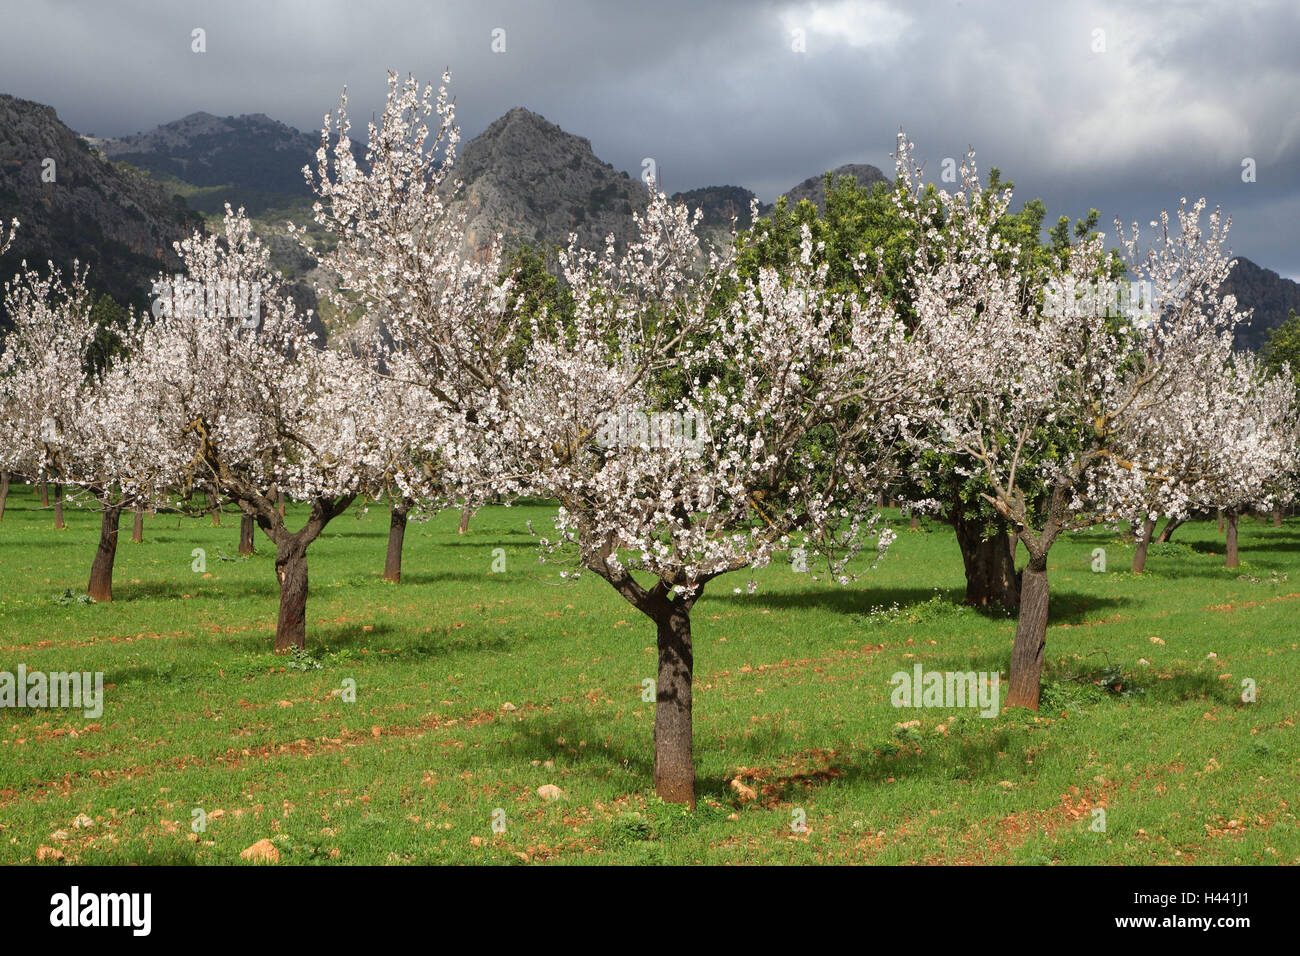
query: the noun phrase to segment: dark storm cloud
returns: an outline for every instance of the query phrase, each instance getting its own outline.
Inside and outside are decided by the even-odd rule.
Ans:
[[[71,127],[100,135],[129,134],[201,109],[220,114],[260,112],[312,131],[347,84],[355,117],[380,105],[387,68],[433,80],[450,65],[464,135],[472,136],[511,106],[524,105],[591,141],[598,156],[634,174],[653,156],[668,190],[728,182],[748,186],[766,200],[818,170],[848,162],[871,162],[889,171],[895,132],[904,126],[931,169],[974,144],[982,167],[996,164],[1017,183],[1018,201],[1041,195],[1053,216],[1101,208],[1108,231],[1114,214],[1144,224],[1162,208],[1203,194],[1233,214],[1232,248],[1287,275],[1300,277],[1296,222],[1300,207],[1300,4],[1285,2],[1074,3],[976,2],[888,3],[880,0],[631,3],[529,0],[510,3],[272,2],[48,0],[5,9],[0,37],[0,90],[54,105]],[[207,53],[191,53],[191,30],[206,30]],[[1255,160],[1258,182],[1243,184],[1241,163]],[[490,50],[495,28],[505,30],[505,53]]]

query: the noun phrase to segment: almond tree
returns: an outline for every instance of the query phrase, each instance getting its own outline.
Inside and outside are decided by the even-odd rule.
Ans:
[[[86,592],[96,601],[112,601],[112,582],[121,510],[144,498],[146,486],[174,475],[175,460],[159,441],[157,414],[148,397],[135,391],[125,355],[96,360],[97,326],[91,314],[92,297],[85,287],[85,270],[77,270],[67,282],[52,265],[46,278],[26,269],[6,287],[6,304],[15,324],[0,362],[0,401],[10,412],[5,441],[8,458],[19,463],[24,472],[86,494],[101,513],[101,533]]]
[[[3,469],[16,471],[38,481],[67,482],[74,460],[85,453],[82,410],[93,384],[88,381],[89,364],[96,331],[91,316],[91,297],[85,285],[85,270],[77,266],[67,279],[50,263],[47,275],[42,276],[23,262],[19,273],[4,285],[5,306],[13,324],[0,359],[0,404],[6,409],[5,436],[0,441]]]
[[[1177,227],[1162,213],[1154,244],[1145,255],[1139,254],[1137,229],[1121,237],[1130,276],[1149,289],[1147,314],[1135,321],[1115,314],[1103,284],[1110,274],[1102,234],[1086,239],[1070,250],[1056,277],[1055,292],[1029,299],[1024,290],[1036,287],[992,268],[992,262],[1006,251],[994,227],[1011,193],[990,196],[980,186],[972,153],[962,165],[962,186],[952,194],[939,190],[939,214],[947,227],[940,232],[930,207],[919,201],[922,185],[910,143],[901,135],[897,166],[906,188],[901,200],[906,215],[922,217],[923,235],[942,249],[923,241],[912,272],[919,325],[918,343],[938,398],[930,425],[916,436],[936,449],[970,455],[989,483],[985,498],[1013,526],[1027,553],[1006,705],[1037,708],[1049,608],[1048,555],[1059,535],[1130,512],[1159,463],[1125,458],[1122,437],[1132,422],[1147,418],[1176,392],[1180,369],[1200,364],[1203,354],[1226,350],[1230,329],[1243,318],[1233,298],[1218,293],[1231,264],[1222,247],[1227,228],[1217,210],[1201,225],[1204,202],[1179,206]]]
[[[314,219],[333,239],[331,248],[317,253],[304,235],[303,243],[337,281],[332,288],[319,290],[343,313],[360,313],[374,332],[377,369],[404,404],[403,414],[394,417],[393,458],[381,481],[393,501],[385,578],[399,579],[402,542],[408,514],[417,507],[428,513],[454,501],[479,503],[488,490],[503,490],[493,476],[501,462],[484,441],[517,344],[518,316],[509,309],[511,282],[503,277],[500,236],[475,249],[466,234],[466,212],[453,213],[446,201],[457,184],[449,179],[459,137],[445,72],[439,90],[389,72],[386,106],[380,119],[369,123],[363,164],[354,156],[345,91],[335,116],[326,116],[315,168],[304,166],[304,175],[317,196]]]
[[[574,550],[581,568],[599,576],[654,623],[657,631],[658,669],[654,739],[656,792],[666,800],[694,805],[691,611],[709,583],[724,573],[765,566],[780,552],[800,544],[825,557],[836,578],[847,582],[846,563],[875,529],[868,505],[880,490],[881,464],[848,453],[871,437],[885,460],[894,417],[912,390],[901,323],[875,299],[865,302],[827,292],[826,265],[812,265],[812,240],[805,234],[800,264],[787,277],[764,267],[753,280],[740,280],[727,260],[713,255],[703,270],[693,220],[658,193],[636,222],[639,238],[619,257],[611,238],[602,255],[571,248],[560,260],[577,306],[571,327],[533,322],[523,360],[501,398],[503,430],[517,479],[529,493],[557,499],[556,538],[542,540],[543,553]],[[734,296],[717,296],[725,282],[737,286]],[[875,544],[886,548],[891,533],[880,531]]]
[[[12,400],[0,387],[0,521],[2,521],[8,496],[12,472],[17,454],[9,421],[15,410],[11,404]],[[0,257],[8,251],[20,223],[15,217],[6,231],[0,223]]]
[[[268,251],[253,234],[248,218],[227,208],[221,235],[196,234],[176,246],[186,271],[183,279],[169,283],[153,318],[144,329],[133,370],[140,384],[153,383],[170,443],[187,454],[181,491],[210,486],[251,514],[276,548],[275,569],[281,592],[274,647],[279,652],[306,645],[307,550],[329,524],[375,481],[390,456],[386,437],[392,433],[389,398],[382,384],[348,352],[324,349],[309,328],[310,314],[299,313],[270,270]],[[301,527],[292,530],[276,503],[280,492],[307,505],[309,514]]]
[[[1141,571],[1156,514],[1163,513],[1178,521],[1198,510],[1221,509],[1225,520],[1226,568],[1238,567],[1238,519],[1250,507],[1271,508],[1287,496],[1287,479],[1296,467],[1300,425],[1295,390],[1286,366],[1280,375],[1268,375],[1254,353],[1230,353],[1221,364],[1188,369],[1177,390],[1131,438],[1131,457],[1150,462],[1154,470],[1143,501],[1146,513],[1133,569]]]

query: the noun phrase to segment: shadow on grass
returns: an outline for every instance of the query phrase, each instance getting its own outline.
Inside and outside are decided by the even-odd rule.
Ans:
[[[647,785],[652,784],[653,766],[653,747],[650,726],[644,735],[624,740],[615,740],[608,746],[578,748],[577,741],[601,740],[608,732],[608,727],[596,716],[566,716],[530,715],[528,719],[519,723],[517,732],[499,746],[508,753],[522,760],[563,759],[567,764],[586,762],[604,764],[612,768],[624,768],[633,773],[644,777]]]
[[[812,590],[783,590],[779,587],[766,586],[758,589],[753,595],[715,592],[711,594],[706,590],[701,600],[701,607],[714,601],[745,607],[757,606],[774,610],[808,609],[829,610],[847,614],[866,614],[877,608],[888,608],[896,604],[904,610],[926,603],[937,594],[950,603],[956,604],[960,596],[956,590],[947,591],[918,588],[874,588],[869,590],[841,587]]]
[[[225,600],[235,597],[235,593],[227,591],[221,581],[214,585],[196,581],[193,587],[186,588],[169,581],[151,581],[138,584],[114,583],[114,604],[148,600],[173,600],[188,595],[190,599],[207,597]],[[279,588],[269,579],[264,581],[260,577],[253,581],[243,580],[238,581],[237,597],[253,596],[279,598]]]
[[[757,606],[775,610],[809,609],[826,610],[849,614],[865,615],[876,609],[897,606],[904,621],[910,611],[920,610],[917,623],[926,623],[944,615],[971,614],[997,621],[1013,621],[1016,617],[997,606],[976,608],[963,604],[965,588],[940,589],[892,588],[787,591],[771,587],[759,589],[754,595],[717,594],[711,600],[743,606]],[[1131,599],[1121,596],[1100,597],[1094,594],[1065,590],[1052,590],[1050,624],[1075,623],[1095,619],[1098,614],[1132,604]],[[701,604],[711,599],[706,592]],[[932,602],[937,596],[939,606],[933,607]]]
[[[494,580],[504,582],[509,580],[506,574],[492,574],[490,570],[478,571],[440,571],[436,572],[420,571],[410,571],[403,569],[401,578],[401,582],[394,586],[400,588],[405,585],[424,585],[451,582],[469,582],[480,583]]]

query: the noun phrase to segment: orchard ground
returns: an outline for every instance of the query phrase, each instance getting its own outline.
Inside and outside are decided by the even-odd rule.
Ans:
[[[270,653],[277,605],[271,550],[259,531],[256,556],[236,559],[238,519],[148,518],[144,544],[131,544],[124,514],[112,604],[80,603],[99,531],[97,514],[68,507],[68,529],[57,533],[30,488],[15,487],[0,529],[0,670],[104,672],[104,715],[92,721],[72,710],[0,710],[0,862],[231,864],[256,841],[270,839],[284,863],[1300,863],[1300,700],[1300,525],[1242,520],[1242,568],[1224,570],[1222,537],[1211,522],[1183,526],[1169,545],[1153,545],[1145,575],[1131,575],[1132,545],[1103,530],[1066,537],[1051,553],[1052,607],[1042,712],[1007,711],[986,720],[973,709],[895,709],[889,679],[897,671],[1001,671],[1005,680],[1014,628],[1010,617],[959,606],[964,584],[953,532],[938,523],[915,532],[893,511],[899,538],[880,567],[844,588],[782,566],[759,571],[756,594],[733,594],[745,575],[717,579],[694,609],[697,810],[658,802],[651,781],[653,704],[643,701],[643,680],[655,675],[654,627],[594,575],[566,582],[555,563],[539,564],[526,521],[543,534],[553,509],[538,505],[486,508],[460,536],[454,510],[408,528],[402,584],[380,581],[389,519],[383,504],[338,518],[311,549],[308,653],[295,659]],[[1242,702],[1242,679],[1256,681],[1258,701]],[[756,797],[743,804],[730,782],[737,777]],[[1094,548],[1106,549],[1107,571],[1093,572]],[[206,571],[193,571],[195,547],[206,550]],[[552,802],[536,794],[547,783],[564,792]],[[339,691],[355,680],[355,704]]]

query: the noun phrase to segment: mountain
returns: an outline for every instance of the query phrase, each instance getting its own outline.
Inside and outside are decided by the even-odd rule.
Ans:
[[[189,235],[201,220],[183,204],[143,173],[114,165],[92,150],[76,133],[61,122],[52,107],[0,94],[0,220],[7,222],[16,216],[21,222],[13,247],[0,261],[0,277],[14,275],[23,259],[38,267],[50,260],[67,271],[75,258],[90,266],[89,285],[139,309],[147,306],[152,282],[159,272],[179,267],[172,243]]]
[[[794,207],[800,202],[806,199],[814,204],[820,212],[824,212],[825,200],[825,174],[820,174],[804,180],[784,194],[790,207]],[[846,164],[831,170],[832,182],[838,182],[843,176],[854,179],[862,186],[870,190],[877,183],[887,183],[891,182],[877,167],[865,164]]]
[[[210,215],[221,215],[225,202],[245,206],[250,215],[308,200],[311,195],[302,173],[302,166],[313,163],[320,139],[259,114],[220,117],[204,112],[197,112],[148,132],[125,137],[88,140],[110,159],[126,162],[178,187],[191,207]]]
[[[1233,268],[1224,284],[1224,290],[1236,296],[1240,305],[1254,309],[1249,325],[1238,329],[1235,336],[1235,346],[1240,349],[1259,350],[1267,343],[1269,332],[1287,320],[1291,308],[1300,313],[1300,283],[1284,278],[1274,271],[1260,266],[1243,257],[1237,257]]]
[[[566,244],[569,233],[575,231],[581,244],[600,249],[611,232],[622,241],[630,233],[632,212],[645,210],[649,193],[643,184],[595,157],[589,140],[570,134],[527,109],[514,108],[491,124],[483,133],[466,143],[455,160],[452,175],[464,185],[454,194],[454,201],[467,207],[470,245],[483,246],[500,230],[509,244]]]
[[[186,204],[212,216],[220,213],[225,200],[246,205],[272,249],[274,263],[290,278],[294,297],[303,309],[316,306],[310,283],[324,281],[282,225],[287,217],[310,227],[310,193],[301,174],[302,165],[313,162],[317,139],[260,114],[224,118],[201,112],[133,136],[107,139],[80,137],[61,123],[52,108],[0,94],[0,216],[5,221],[17,216],[23,224],[14,247],[0,264],[0,275],[12,274],[23,257],[39,263],[50,257],[66,268],[75,257],[91,264],[91,285],[139,308],[147,304],[149,285],[159,270],[177,267],[170,243],[190,233],[202,220]],[[595,157],[589,140],[569,133],[528,109],[515,107],[462,147],[453,175],[463,183],[453,200],[467,207],[471,245],[480,246],[500,230],[509,245],[566,244],[570,230],[588,247],[602,248],[608,233],[624,242],[631,232],[630,212],[645,209],[647,194],[643,183]],[[1300,285],[1240,256],[1225,288],[1255,312],[1252,323],[1237,334],[1237,347],[1258,349],[1293,308],[1300,312]],[[753,192],[737,185],[716,185],[677,193],[673,198],[704,211],[702,233],[706,241],[720,244],[728,240],[733,212],[746,229]],[[806,199],[824,207],[823,173],[804,180],[784,193],[791,205]],[[850,176],[866,187],[889,180],[875,166],[851,163],[832,170],[832,177]],[[55,183],[42,183],[42,164],[46,158],[55,160]]]

